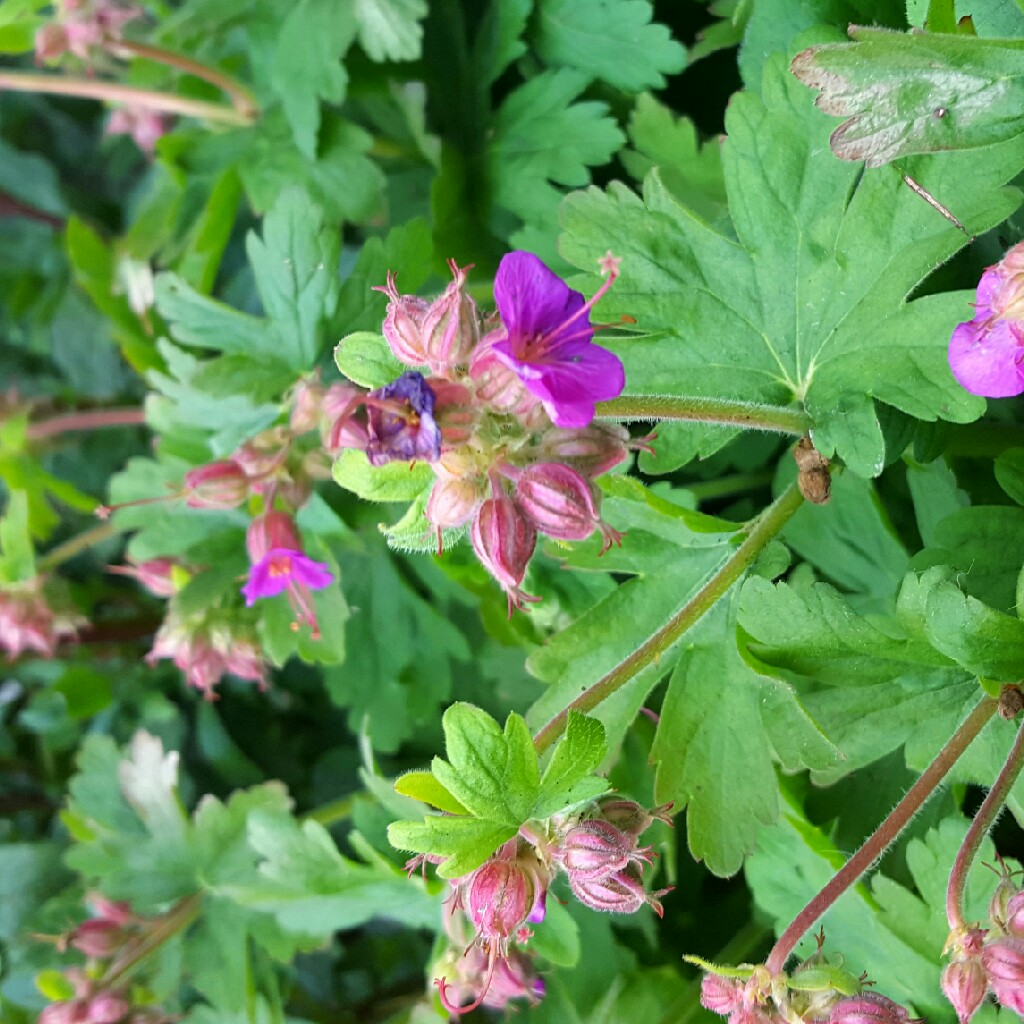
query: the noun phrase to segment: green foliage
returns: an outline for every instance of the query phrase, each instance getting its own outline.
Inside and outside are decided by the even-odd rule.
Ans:
[[[827,113],[848,118],[831,136],[831,148],[842,160],[864,160],[867,167],[878,167],[907,155],[988,146],[1018,137],[1024,127],[1020,113],[1024,92],[1024,56],[1021,40],[983,39],[967,35],[927,33],[910,36],[868,28],[858,28],[851,33],[856,43],[815,46],[796,57],[793,71],[808,84],[823,91],[816,104]]]
[[[907,294],[939,262],[963,246],[963,236],[889,173],[865,174],[837,162],[824,150],[821,127],[807,97],[776,60],[766,71],[764,101],[748,93],[737,96],[730,107],[723,156],[735,240],[713,230],[669,191],[657,170],[647,178],[643,202],[619,186],[575,195],[564,205],[562,251],[575,265],[588,270],[608,247],[623,260],[622,275],[600,307],[604,317],[633,316],[646,336],[616,345],[625,362],[631,391],[738,399],[787,407],[797,402],[811,416],[816,447],[825,455],[837,454],[857,475],[876,476],[884,465],[884,442],[872,398],[924,420],[971,421],[982,408],[955,383],[945,364],[946,339],[969,298],[951,293],[906,301]],[[1008,147],[994,150],[975,189],[958,211],[974,231],[999,222],[1019,201],[997,190],[1020,166],[1019,152]],[[978,173],[979,164],[950,157],[913,166],[911,174],[940,198],[964,173]]]
[[[606,754],[604,730],[600,723],[572,711],[565,733],[542,774],[525,720],[514,714],[508,717],[504,730],[482,710],[467,704],[457,703],[450,706],[442,718],[448,759],[434,758],[431,768],[432,782],[425,782],[420,774],[398,787],[401,793],[440,801],[435,806],[450,813],[444,816],[427,816],[422,822],[404,821],[394,823],[388,830],[389,839],[397,848],[444,857],[437,873],[446,878],[457,878],[475,869],[532,818],[542,818],[591,801],[608,790],[606,781],[592,774]],[[462,813],[451,813],[454,807],[464,808]]]

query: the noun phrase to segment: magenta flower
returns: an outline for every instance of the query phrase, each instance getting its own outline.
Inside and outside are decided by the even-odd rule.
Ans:
[[[589,303],[548,268],[536,255],[518,250],[503,257],[495,279],[494,294],[505,330],[504,335],[490,344],[495,355],[519,376],[527,390],[540,399],[556,427],[573,428],[586,427],[593,419],[596,401],[617,397],[624,388],[624,368],[617,356],[593,343],[593,328],[589,319],[589,310],[617,276],[615,261],[610,256],[603,262],[609,277]]]
[[[957,325],[948,348],[949,363],[954,376],[963,387],[973,394],[996,398],[1018,395],[1024,392],[1024,269],[1024,243],[1020,243],[1008,251],[1001,262],[985,270],[978,285],[974,319]]]
[[[334,578],[327,564],[314,561],[304,553],[294,521],[287,513],[272,511],[253,521],[249,528],[247,542],[251,565],[248,581],[241,590],[250,608],[257,600],[287,593],[297,621],[308,624],[315,638],[320,637],[310,591],[324,589],[332,583]]]

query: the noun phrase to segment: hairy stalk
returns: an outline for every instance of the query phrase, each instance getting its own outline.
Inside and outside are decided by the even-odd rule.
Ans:
[[[105,523],[82,532],[57,546],[38,559],[37,568],[40,573],[51,571],[82,552],[115,536],[122,532],[121,528],[112,523]]]
[[[662,655],[719,600],[753,563],[760,552],[778,533],[804,501],[794,482],[750,525],[745,539],[717,573],[668,622],[637,649],[550,720],[534,737],[534,746],[540,754],[548,749],[564,732],[569,710],[590,711],[626,684],[643,669],[659,660]]]
[[[764,964],[771,975],[777,975],[782,971],[788,958],[802,937],[835,902],[880,856],[921,808],[953,766],[995,712],[998,703],[993,698],[983,698],[971,712],[929,766],[888,816],[836,874],[806,905],[778,939]]]
[[[701,422],[801,436],[806,434],[811,424],[806,414],[798,410],[739,401],[659,395],[623,395],[617,398],[597,403],[597,417],[626,421],[636,420],[649,421],[671,420]]]
[[[112,427],[140,425],[145,424],[145,410],[140,407],[123,407],[62,414],[30,423],[27,428],[27,436],[29,440],[38,440],[60,435],[64,433],[88,431]]]
[[[202,893],[196,893],[180,900],[165,914],[155,920],[152,927],[135,940],[127,944],[119,955],[111,963],[100,980],[100,987],[109,989],[126,977],[147,957],[173,936],[186,929],[198,918],[201,909]]]
[[[259,111],[255,98],[249,90],[234,78],[183,55],[161,48],[126,40],[110,40],[104,44],[105,49],[114,56],[124,59],[137,58],[149,59],[177,69],[205,81],[219,89],[230,99],[236,111],[247,118],[254,119]]]
[[[253,122],[255,116],[243,114],[235,108],[137,87],[85,78],[65,76],[2,72],[0,76],[0,90],[61,95],[138,105],[151,110],[238,126],[247,126]]]
[[[984,837],[992,826],[1004,805],[1009,792],[1024,766],[1024,725],[1018,731],[1016,738],[1005,763],[993,785],[976,814],[957,853],[948,883],[946,902],[947,919],[951,930],[960,930],[966,927],[963,911],[963,898],[967,874]]]

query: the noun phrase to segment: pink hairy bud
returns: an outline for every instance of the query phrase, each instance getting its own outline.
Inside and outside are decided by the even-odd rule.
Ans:
[[[320,422],[324,403],[325,391],[322,385],[315,381],[301,380],[296,386],[292,393],[292,406],[289,421],[290,429],[296,433],[300,434],[308,432],[317,428]]]
[[[508,595],[509,614],[525,601],[535,600],[520,589],[529,560],[536,546],[536,530],[497,484],[494,488],[495,496],[483,502],[477,512],[471,528],[471,541],[475,552],[482,565],[499,583]]]
[[[514,859],[507,859],[499,853],[476,870],[469,881],[467,901],[469,914],[478,935],[483,939],[503,941],[512,937],[525,922],[534,904],[535,887],[533,876]]]
[[[54,22],[43,25],[35,34],[35,55],[36,63],[40,64],[57,59],[69,49],[69,41],[67,33],[63,26]]]
[[[632,866],[617,872],[606,878],[592,879],[569,877],[570,888],[579,901],[593,910],[629,914],[637,912],[647,903],[659,917],[663,916],[663,908],[658,898],[671,890],[665,889],[649,894]]]
[[[82,1021],[88,1019],[84,1016],[87,1004],[80,1000],[72,1000],[64,1002],[53,1003],[43,1009],[37,1018],[37,1024],[78,1024]]]
[[[603,523],[598,513],[598,499],[588,481],[575,469],[560,463],[549,462],[531,465],[516,474],[516,503],[535,528],[553,538],[563,540],[581,540],[589,537],[595,528],[600,528],[604,538],[601,553],[605,552],[614,543],[621,543],[621,535]]]
[[[231,460],[237,463],[248,478],[260,478],[275,472],[281,467],[287,455],[288,445],[291,439],[289,432],[282,427],[276,427],[261,432],[240,445],[233,455]]]
[[[449,260],[448,265],[453,275],[453,280],[444,293],[430,305],[423,318],[421,333],[424,357],[421,361],[427,364],[434,373],[443,374],[467,363],[479,340],[479,317],[475,302],[464,291],[468,271],[473,265],[460,269],[454,260]]]
[[[53,657],[60,642],[74,639],[83,620],[78,615],[67,614],[52,607],[42,589],[42,581],[38,578],[32,582],[0,589],[0,651],[11,661],[29,650],[47,658]]]
[[[1024,940],[1007,935],[987,943],[982,952],[982,962],[988,977],[989,984],[996,998],[1001,1005],[1012,1010],[1020,1015],[1024,1016]]]
[[[187,578],[187,571],[182,568],[176,559],[162,557],[144,561],[132,566],[112,566],[107,569],[111,573],[133,577],[154,596],[165,598],[170,597],[178,591],[181,577]]]
[[[70,945],[82,952],[85,956],[95,959],[105,959],[112,955],[124,942],[127,937],[125,929],[112,921],[100,919],[95,919],[84,922],[75,929],[70,938]]]
[[[222,510],[235,509],[245,501],[249,493],[249,482],[245,472],[235,460],[222,460],[199,467],[187,473],[184,480],[186,503],[189,507],[205,509]]]
[[[483,482],[478,479],[468,478],[438,479],[432,488],[426,507],[426,518],[435,526],[443,528],[455,528],[464,525],[472,519],[486,492]]]
[[[1016,891],[1006,903],[1003,921],[1003,926],[1010,935],[1019,938],[1024,938],[1024,892]]]
[[[743,986],[738,980],[725,977],[711,973],[707,973],[702,977],[700,1003],[705,1009],[723,1016],[728,1016],[740,1009],[743,1004]]]
[[[471,439],[477,420],[477,412],[473,404],[473,396],[469,389],[461,384],[443,379],[433,377],[428,381],[435,397],[434,417],[441,431],[443,443],[446,448],[463,445]]]
[[[961,1024],[966,1024],[978,1010],[984,1000],[988,985],[988,979],[980,957],[975,956],[949,963],[944,969],[941,976],[941,988],[956,1012]]]
[[[147,154],[152,154],[159,139],[170,130],[170,122],[166,116],[141,105],[132,105],[116,109],[111,115],[105,130],[106,135],[129,135],[140,149]],[[69,38],[74,49],[74,39],[69,30]],[[89,41],[83,45],[88,46]]]
[[[585,476],[592,479],[606,472],[626,459],[629,451],[630,433],[621,425],[595,422],[586,427],[575,429],[551,428],[543,437],[539,445],[539,450],[545,460],[570,464]]]
[[[89,1024],[119,1024],[131,1009],[131,1005],[125,997],[117,993],[105,992],[95,996],[89,1001],[87,1013],[84,1019]]]
[[[111,922],[119,925],[138,924],[140,920],[133,912],[128,902],[111,900],[96,892],[87,893],[86,901],[93,913],[94,918]]]
[[[389,301],[382,330],[394,355],[403,363],[413,367],[422,365],[427,362],[422,333],[424,320],[430,307],[427,301],[417,296],[400,294],[397,289],[395,274],[388,271],[386,286],[373,289],[387,294]]]
[[[485,343],[479,346],[473,357],[470,367],[470,376],[474,383],[477,399],[482,404],[496,410],[523,417],[540,407],[540,400],[527,391],[518,375],[501,361],[490,350]]]
[[[252,521],[247,532],[247,549],[251,561],[255,563],[265,558],[271,550],[278,549],[302,551],[302,546],[294,519],[285,512],[272,511]]]
[[[601,818],[618,828],[635,836],[640,836],[656,819],[672,827],[673,823],[669,813],[673,803],[663,804],[649,811],[634,801],[614,798],[601,801],[599,805]]]
[[[650,848],[638,849],[636,836],[620,830],[609,822],[601,819],[590,819],[581,822],[567,832],[559,850],[559,858],[572,881],[598,881],[606,879],[625,868],[628,864],[642,861],[650,863]]]
[[[905,1008],[879,993],[867,991],[858,995],[840,1000],[832,1007],[829,1017],[829,1024],[907,1024],[909,1016]]]

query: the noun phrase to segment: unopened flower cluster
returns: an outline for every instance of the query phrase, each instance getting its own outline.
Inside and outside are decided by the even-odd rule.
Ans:
[[[158,1007],[133,1005],[133,993],[125,986],[105,984],[102,979],[108,967],[122,955],[131,953],[134,947],[142,948],[147,930],[153,925],[153,921],[136,915],[128,904],[109,900],[96,893],[87,898],[92,910],[92,916],[58,941],[61,948],[72,947],[87,957],[86,967],[72,967],[63,972],[65,980],[73,993],[70,997],[53,1002],[39,1014],[38,1024],[164,1024],[171,1020]]]
[[[801,963],[791,972],[774,975],[764,966],[733,969],[727,974],[710,971],[702,978],[701,1003],[707,1009],[728,1018],[728,1024],[922,1024],[911,1019],[906,1009],[886,996],[870,989],[863,978],[856,978],[829,961],[821,950],[825,938],[821,935],[817,952]]]
[[[253,606],[262,599],[285,595],[292,609],[294,628],[308,628],[315,639],[320,631],[313,592],[333,584],[334,577],[328,565],[307,555],[295,515],[311,497],[314,481],[325,478],[329,470],[321,447],[327,426],[319,407],[325,388],[302,381],[288,398],[289,422],[264,431],[247,440],[228,458],[202,465],[186,474],[181,489],[164,500],[184,499],[186,506],[199,510],[228,511],[254,502],[258,510],[247,529],[246,546],[251,568],[240,590],[247,610],[237,607],[237,600],[199,610],[182,611],[178,594],[205,567],[186,564],[172,557],[158,557],[114,570],[133,577],[154,595],[170,600],[166,614],[147,659],[151,664],[162,659],[171,660],[184,674],[187,682],[212,700],[216,685],[225,674],[267,686],[268,667],[259,640]]]
[[[85,620],[71,609],[70,603],[59,590],[59,583],[55,580],[44,580],[38,576],[30,580],[11,584],[0,585],[0,651],[11,661],[26,653],[33,653],[48,658],[54,657],[59,643],[74,640]]]
[[[990,927],[986,929],[976,925],[954,932],[946,943],[950,960],[942,974],[942,989],[957,1013],[962,1024],[967,1024],[991,993],[1000,1005],[1024,1017],[1024,892],[1012,883],[1007,874],[1003,876],[989,905]]]
[[[649,811],[630,800],[606,799],[594,808],[593,816],[556,816],[536,830],[531,822],[472,873],[451,881],[452,891],[445,908],[445,929],[451,946],[435,966],[441,1003],[451,1013],[462,1014],[482,1005],[500,1009],[517,997],[535,1002],[544,996],[544,982],[537,972],[529,952],[530,926],[544,921],[549,888],[559,873],[565,873],[571,893],[583,904],[598,911],[634,913],[647,904],[661,916],[660,897],[670,890],[646,891],[642,877],[644,866],[652,862],[653,848],[640,846],[639,837],[656,819],[671,824],[667,805]],[[425,860],[442,859],[420,856],[409,862],[410,869]]]
[[[624,427],[594,421],[596,402],[616,397],[625,385],[622,364],[614,354],[594,343],[589,311],[617,276],[617,261],[609,255],[601,262],[607,280],[589,302],[530,253],[513,252],[502,260],[495,279],[496,319],[484,321],[466,288],[467,270],[450,263],[453,279],[444,294],[432,302],[399,292],[393,275],[382,289],[390,299],[382,331],[395,357],[411,368],[390,384],[366,394],[354,386],[336,385],[332,396],[330,450],[360,448],[374,467],[395,461],[428,462],[437,476],[425,507],[425,531],[435,530],[440,548],[444,531],[468,527],[476,557],[507,593],[510,611],[535,598],[523,589],[524,575],[540,534],[562,541],[583,540],[599,529],[606,549],[621,536],[602,520],[596,478],[625,459],[632,443]]]

